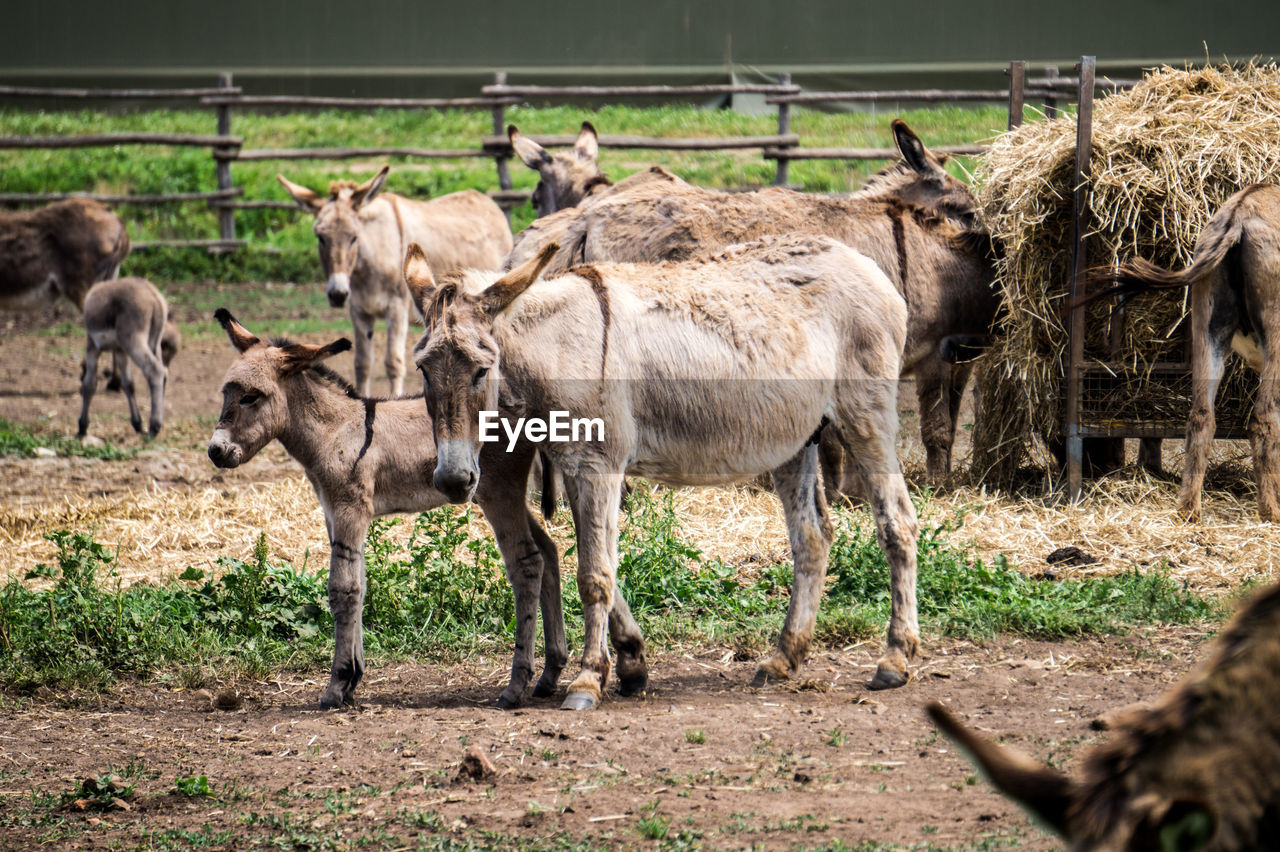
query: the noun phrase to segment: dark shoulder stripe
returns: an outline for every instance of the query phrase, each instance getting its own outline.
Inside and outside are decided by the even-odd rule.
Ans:
[[[604,376],[610,337],[611,315],[608,293],[601,274],[595,266],[585,264],[572,267],[569,272],[585,279],[590,284],[598,302],[602,319],[601,377]]]

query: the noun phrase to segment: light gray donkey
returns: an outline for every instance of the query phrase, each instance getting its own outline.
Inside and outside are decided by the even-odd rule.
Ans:
[[[389,400],[365,399],[321,362],[351,346],[345,338],[324,346],[262,341],[239,324],[224,308],[215,313],[240,355],[224,377],[222,411],[207,452],[219,468],[233,468],[248,461],[271,440],[279,440],[291,456],[301,464],[323,508],[330,545],[329,599],[335,622],[335,654],[329,683],[320,702],[329,707],[353,702],[353,694],[364,673],[362,609],[366,587],[363,546],[372,518],[393,513],[426,511],[449,502],[423,476],[436,465],[431,423],[420,397]],[[484,454],[485,474],[474,495],[495,533],[515,595],[517,618],[516,641],[511,680],[498,699],[501,707],[520,704],[532,677],[538,601],[542,607],[546,658],[543,672],[534,689],[534,696],[552,696],[568,656],[562,612],[558,559],[555,546],[525,505],[524,488],[533,451],[532,446],[514,454],[495,450]]]
[[[78,426],[78,437],[83,438],[87,433],[91,401],[96,391],[98,379],[97,362],[102,352],[112,352],[114,372],[126,397],[130,412],[130,421],[135,431],[142,432],[142,423],[130,367],[131,361],[138,365],[149,386],[151,408],[148,434],[154,438],[162,429],[165,390],[168,376],[168,367],[180,345],[180,333],[169,317],[166,299],[152,283],[142,278],[130,277],[101,282],[88,291],[84,301],[84,322],[87,338],[81,388],[82,406]]]
[[[836,434],[867,486],[881,544],[891,568],[891,612],[887,650],[870,685],[877,688],[905,685],[918,642],[915,588],[917,523],[896,455],[898,373],[907,324],[907,305],[888,278],[871,260],[829,237],[775,237],[733,247],[706,258],[681,263],[584,265],[532,287],[558,248],[554,244],[506,275],[468,271],[447,277],[437,287],[423,253],[410,246],[404,274],[422,308],[428,329],[413,353],[424,383],[438,455],[433,484],[454,503],[470,500],[484,462],[482,422],[500,414],[507,430],[522,417],[548,437],[557,416],[601,425],[598,430],[538,444],[562,473],[575,522],[585,627],[583,666],[562,706],[581,710],[598,704],[612,665],[604,639],[606,628],[615,650],[622,694],[632,694],[648,683],[643,638],[633,618],[617,604],[618,493],[627,472],[674,485],[705,485],[744,480],[769,470],[783,505],[795,564],[791,601],[775,653],[760,664],[753,684],[789,678],[802,665],[812,638],[833,532],[818,473],[818,436],[825,428]]]
[[[423,246],[437,275],[460,268],[498,269],[512,246],[510,227],[499,206],[481,192],[467,190],[420,202],[382,190],[390,166],[384,166],[374,177],[359,185],[350,181],[333,181],[326,197],[277,175],[278,180],[304,210],[314,214],[320,261],[327,280],[326,293],[331,306],[343,307],[350,296],[349,312],[354,328],[355,387],[363,396],[371,393],[370,365],[375,321],[385,319],[387,327],[386,369],[393,396],[403,392],[404,355],[410,314],[414,309],[401,274],[404,250],[411,241]]]

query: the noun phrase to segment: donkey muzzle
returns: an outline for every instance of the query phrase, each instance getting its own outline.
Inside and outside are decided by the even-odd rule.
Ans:
[[[461,441],[445,440],[438,445],[438,459],[433,476],[433,486],[452,503],[464,503],[470,500],[478,484],[479,470],[470,446]]]
[[[243,459],[243,453],[240,447],[219,434],[215,432],[208,447],[208,455],[213,464],[218,468],[227,469],[237,467]]]
[[[326,295],[331,307],[341,308],[345,305],[350,291],[350,280],[348,275],[343,273],[335,273],[329,277],[326,287]]]

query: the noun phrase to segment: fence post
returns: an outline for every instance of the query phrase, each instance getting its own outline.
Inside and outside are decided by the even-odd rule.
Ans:
[[[1026,74],[1026,60],[1016,60],[1011,62],[1007,71],[1009,78],[1008,129],[1012,130],[1022,125]]]
[[[784,186],[788,183],[789,160],[785,155],[785,148],[780,147],[776,163],[776,170],[775,185]],[[790,113],[791,105],[787,103],[778,103],[778,136],[784,136],[790,132]],[[786,86],[791,85],[791,73],[782,71],[779,75],[778,81],[779,85]]]
[[[1044,109],[1046,118],[1054,118],[1058,115],[1057,99],[1052,96],[1047,96],[1044,101]],[[1059,78],[1059,68],[1056,66],[1047,66],[1045,70],[1045,76],[1050,82],[1050,91],[1053,91],[1053,82]]]
[[[1079,84],[1076,151],[1073,184],[1072,274],[1069,290],[1070,304],[1076,304],[1083,294],[1085,273],[1088,261],[1085,235],[1088,225],[1088,210],[1087,201],[1089,192],[1092,113],[1096,57],[1082,55],[1078,70]],[[1069,346],[1066,377],[1067,388],[1065,420],[1068,492],[1071,500],[1078,499],[1082,489],[1083,443],[1079,420],[1080,396],[1083,373],[1085,328],[1085,308],[1077,306],[1071,311],[1069,325]]]
[[[235,241],[234,207],[219,205],[218,209],[220,238],[225,241]],[[225,190],[233,188],[230,160],[218,157],[219,149],[215,148],[214,152],[217,190]],[[223,136],[230,135],[231,125],[231,108],[229,104],[217,104],[216,109],[216,130],[218,135]],[[227,71],[219,74],[217,84],[218,88],[233,88],[233,75]]]
[[[504,153],[495,154],[495,161],[500,191],[509,191],[513,188],[509,167],[509,157]],[[505,108],[504,104],[497,104],[492,107],[493,127],[493,136],[506,136]],[[507,72],[494,72],[494,85],[505,85],[507,81]],[[503,205],[503,210],[510,224],[512,211],[511,207]]]

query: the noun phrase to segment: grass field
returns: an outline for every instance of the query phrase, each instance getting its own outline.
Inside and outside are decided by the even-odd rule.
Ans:
[[[137,146],[113,148],[0,151],[0,191],[135,194],[210,191],[216,186],[213,160],[206,149]],[[387,145],[474,149],[491,130],[490,116],[484,111],[329,111],[280,115],[236,113],[232,128],[249,146],[286,148],[355,145]],[[237,210],[237,236],[250,242],[247,250],[213,257],[198,249],[160,249],[134,253],[122,271],[164,283],[180,281],[313,281],[321,276],[308,216],[293,210]],[[508,119],[529,134],[572,134],[586,118],[602,133],[671,137],[768,135],[776,132],[776,117],[688,107],[646,108],[611,106],[589,111],[574,107],[511,108]],[[51,112],[0,109],[0,132],[9,135],[48,135],[134,131],[212,133],[211,111],[143,111],[107,114],[88,111]],[[771,184],[775,166],[756,151],[692,153],[602,150],[601,165],[614,180],[658,162],[692,182],[717,188]],[[232,175],[247,200],[290,200],[273,176],[278,173],[322,191],[335,178],[368,178],[384,161],[251,162],[232,164]],[[492,159],[410,162],[395,158],[387,189],[415,198],[434,197],[470,187],[485,192],[499,188]],[[792,125],[807,147],[890,147],[889,113],[830,114],[799,109]],[[216,237],[216,211],[197,203],[119,207],[134,240]],[[945,108],[908,112],[902,115],[928,145],[963,144],[989,138],[1006,125],[1004,108]],[[809,192],[848,192],[884,163],[793,162],[789,179]],[[531,190],[537,176],[516,160],[511,166],[515,188]],[[533,218],[530,206],[516,208],[512,224],[518,232]],[[955,171],[963,175],[964,162],[956,160]]]

